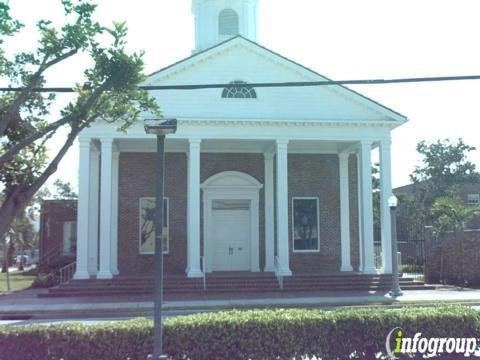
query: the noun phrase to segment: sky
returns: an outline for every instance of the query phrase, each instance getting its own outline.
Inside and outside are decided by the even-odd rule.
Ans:
[[[330,78],[335,80],[463,75],[480,75],[480,20],[480,1],[475,0],[259,0],[259,43]],[[409,183],[409,175],[420,160],[415,146],[420,140],[435,141],[442,138],[463,138],[466,143],[480,148],[480,81],[359,86],[350,87],[407,116],[410,121],[392,132],[392,179],[394,188]],[[96,18],[107,25],[114,21],[126,21],[129,28],[128,39],[130,49],[145,51],[146,72],[150,73],[190,55],[194,45],[193,17],[191,13],[191,0],[98,0]],[[26,24],[26,28],[8,44],[8,52],[34,48],[36,39],[34,25],[41,17],[61,24],[63,16],[60,0],[9,0],[13,15]],[[54,86],[69,86],[82,80],[82,73],[87,61],[81,57],[66,63],[47,74],[48,84]],[[78,183],[78,153],[76,145],[68,154],[50,183],[56,178],[71,182],[76,187]],[[480,149],[471,154],[470,159],[480,167]],[[68,100],[64,95],[60,95],[59,104]],[[57,147],[52,143],[52,153]]]

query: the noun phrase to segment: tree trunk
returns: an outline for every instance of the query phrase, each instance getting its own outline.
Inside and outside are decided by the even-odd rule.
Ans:
[[[8,250],[7,243],[5,235],[4,237],[2,237],[3,246],[3,250],[2,267],[1,272],[4,273],[6,273],[8,268]]]
[[[78,128],[72,130],[64,144],[55,157],[44,171],[33,183],[26,186],[18,186],[8,193],[0,209],[0,238],[3,238],[6,234],[15,218],[15,217],[19,216],[24,209],[32,199],[39,189],[43,186],[50,176],[56,172],[58,165],[66,153],[73,143],[77,135],[84,128]]]
[[[9,272],[9,270],[10,248],[7,243],[6,236],[2,236],[1,239],[3,239],[3,247],[4,251],[3,252],[2,273],[6,273],[6,283],[7,291],[11,291]]]

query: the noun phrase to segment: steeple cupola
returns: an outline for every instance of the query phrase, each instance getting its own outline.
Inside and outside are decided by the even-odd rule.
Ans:
[[[192,9],[195,19],[195,52],[201,51],[237,35],[241,35],[253,41],[257,42],[257,16],[258,0],[192,0]]]

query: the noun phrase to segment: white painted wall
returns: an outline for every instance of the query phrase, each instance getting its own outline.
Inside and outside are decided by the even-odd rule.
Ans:
[[[164,90],[152,92],[157,99],[166,117],[189,118],[232,119],[271,119],[282,120],[286,119],[349,120],[390,120],[396,115],[358,95],[337,86],[322,86],[320,87],[296,87],[256,88],[258,99],[225,99],[221,97],[222,89],[183,90]],[[234,80],[241,80],[251,83],[274,82],[316,81],[325,79],[306,69],[241,38],[236,38],[209,51],[198,55],[152,76],[145,84],[150,85],[219,84],[229,83]]]

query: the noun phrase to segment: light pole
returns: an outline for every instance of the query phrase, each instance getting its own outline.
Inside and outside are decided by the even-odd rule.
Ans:
[[[165,167],[165,155],[164,148],[166,135],[175,133],[177,129],[177,119],[150,119],[145,121],[144,125],[146,133],[156,135],[157,139],[156,195],[155,225],[156,229],[155,235],[154,270],[154,340],[153,359],[167,359],[163,354],[162,329],[162,314],[163,292],[163,210]]]
[[[391,229],[392,267],[392,289],[390,293],[391,297],[397,297],[403,295],[399,283],[398,258],[397,232],[396,225],[396,210],[398,203],[398,199],[392,194],[388,199],[388,203],[390,208],[391,216]]]

